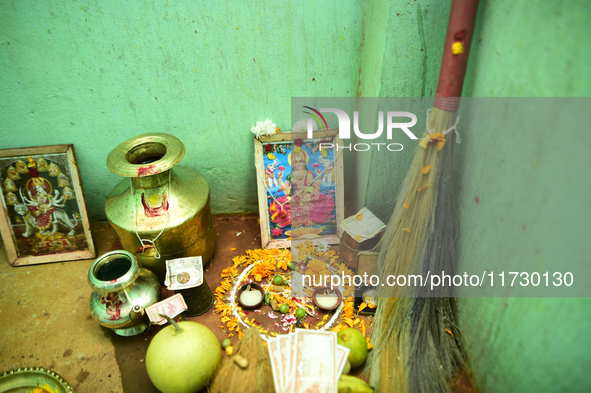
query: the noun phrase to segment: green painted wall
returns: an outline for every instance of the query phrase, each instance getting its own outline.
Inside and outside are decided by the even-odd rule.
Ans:
[[[515,125],[479,133],[479,124],[487,120],[467,113],[463,144],[459,145],[461,182],[460,205],[462,209],[460,252],[460,267],[494,268],[498,262],[517,270],[540,271],[564,271],[564,265],[587,264],[591,249],[587,233],[591,211],[588,202],[591,197],[590,176],[591,157],[580,140],[584,138],[591,118],[588,110],[591,100],[580,101],[537,102],[538,108],[527,109],[528,116],[515,115],[509,105],[487,124],[513,121]],[[512,298],[510,290],[505,298],[466,298],[461,302],[462,324],[470,353],[475,377],[482,391],[507,392],[535,391],[540,392],[591,392],[591,378],[588,371],[591,366],[591,338],[588,333],[591,326],[591,300],[587,298]],[[588,39],[591,28],[591,7],[587,1],[535,2],[494,0],[481,4],[475,46],[464,91],[470,96],[559,97],[591,97],[591,46]],[[474,203],[477,195],[481,203]]]
[[[457,146],[456,174],[458,178],[461,234],[459,271],[506,268],[510,270],[562,271],[566,263],[587,265],[591,254],[588,231],[591,215],[590,154],[584,141],[591,121],[588,99],[584,101],[550,101],[491,102],[493,109],[476,105],[473,113],[463,111],[461,126],[462,143]],[[461,324],[476,385],[481,392],[590,392],[591,339],[588,333],[591,326],[591,300],[587,298],[515,298],[509,289],[505,298],[464,298],[460,300]],[[588,39],[591,29],[591,7],[587,1],[539,2],[504,0],[481,1],[474,42],[463,95],[473,97],[591,97],[591,45]],[[374,50],[371,64],[377,64],[381,73],[380,83],[360,92],[385,96],[433,96],[436,85],[447,18],[449,1],[401,1],[388,2],[388,21],[383,30],[386,42],[384,51]],[[367,189],[357,192],[365,197],[365,204],[385,220],[389,219],[394,200],[415,150],[407,149],[394,158],[376,153],[360,161],[359,178],[367,177]],[[513,110],[517,108],[525,110],[521,115]],[[508,126],[494,127],[506,121]],[[362,67],[362,87],[365,81]]]
[[[361,70],[362,79],[360,95],[367,97],[432,97],[436,87],[448,18],[450,1],[435,0],[417,1],[370,2],[370,6],[379,20],[381,29],[370,31],[374,33],[364,41],[364,48],[372,49],[370,53],[364,53]],[[364,200],[367,207],[386,223],[395,204],[395,198],[406,175],[408,167],[414,155],[413,145],[408,143],[401,152],[386,154],[360,153],[360,178],[368,184],[358,193],[365,196]],[[379,80],[371,76],[374,72],[379,74]],[[375,129],[375,126],[369,125],[367,129]]]
[[[355,96],[358,84],[364,2],[354,1],[335,2],[231,1],[69,1],[1,0],[0,10],[0,148],[75,143],[91,216],[103,220],[106,194],[120,180],[105,167],[106,157],[113,147],[132,136],[147,132],[166,132],[177,136],[186,144],[187,152],[182,164],[199,170],[210,183],[213,212],[258,212],[251,126],[270,117],[283,131],[291,128],[291,96]]]
[[[0,9],[0,148],[66,143],[75,143],[92,217],[102,219],[105,196],[119,179],[107,170],[104,160],[111,149],[126,138],[145,132],[169,132],[181,138],[188,148],[183,164],[199,170],[211,184],[213,212],[257,212],[251,125],[270,117],[284,130],[290,129],[290,97],[304,96],[383,96],[414,97],[434,95],[450,0],[309,2],[221,2],[87,1],[1,1]],[[550,267],[564,260],[589,261],[589,156],[584,142],[589,125],[553,119],[556,132],[540,135],[530,132],[516,137],[508,127],[483,134],[479,113],[464,113],[456,170],[461,191],[458,196],[461,210],[460,269],[488,267],[500,260],[520,266]],[[589,386],[591,306],[589,299],[523,298],[461,299],[462,327],[477,386],[483,392],[534,391],[589,391]],[[464,93],[468,96],[499,97],[589,97],[591,92],[591,52],[588,41],[591,23],[591,8],[586,0],[568,1],[482,0]],[[366,205],[386,221],[414,151],[407,149],[392,160],[373,154],[350,155],[356,186],[354,208]]]

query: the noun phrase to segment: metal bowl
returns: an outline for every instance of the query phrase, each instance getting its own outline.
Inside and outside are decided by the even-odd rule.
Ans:
[[[244,285],[237,291],[235,300],[242,308],[249,309],[255,309],[261,306],[264,301],[265,292],[263,288],[258,284],[254,283],[249,283]],[[241,294],[250,286],[250,291],[254,290],[258,290],[261,294],[261,301],[254,305],[246,305],[240,300]]]
[[[331,289],[327,287],[322,287],[314,290],[312,294],[312,298],[315,305],[319,308],[328,311],[334,310],[338,308],[342,301],[342,296],[341,292],[337,289]],[[330,295],[335,294],[337,301],[334,306],[330,307],[323,306],[318,303],[317,298],[318,295]]]

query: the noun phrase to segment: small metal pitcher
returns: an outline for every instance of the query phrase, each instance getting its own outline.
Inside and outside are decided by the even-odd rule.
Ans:
[[[89,284],[93,289],[90,300],[90,311],[93,318],[101,325],[107,328],[113,329],[116,334],[123,336],[133,336],[141,333],[150,325],[144,309],[158,301],[161,293],[160,283],[156,275],[150,271],[141,267],[138,258],[132,253],[122,250],[115,250],[102,255],[93,263],[89,270],[88,277]]]

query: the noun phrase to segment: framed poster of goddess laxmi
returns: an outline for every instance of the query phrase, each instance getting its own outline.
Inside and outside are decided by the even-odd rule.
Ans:
[[[290,247],[292,240],[308,240],[314,244],[322,240],[330,244],[338,244],[340,237],[339,224],[343,217],[343,162],[341,152],[334,148],[343,144],[338,137],[338,130],[320,130],[314,132],[313,138],[307,138],[307,133],[283,133],[255,138],[255,164],[257,172],[259,207],[262,247],[267,248],[279,248]]]

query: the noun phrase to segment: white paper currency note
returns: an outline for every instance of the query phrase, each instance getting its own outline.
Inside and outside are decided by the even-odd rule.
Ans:
[[[291,376],[293,382],[291,388],[291,393],[305,393],[309,392],[322,393],[337,393],[336,360],[337,334],[333,332],[301,329],[295,329],[295,342],[292,349]]]
[[[185,311],[188,308],[181,294],[175,294],[175,295],[154,304],[146,308],[145,311],[149,319],[153,324],[162,325],[166,324],[167,320],[159,315],[161,314],[173,318]]]
[[[166,261],[166,269],[167,273],[165,281],[165,285],[171,290],[185,289],[200,286],[203,282],[203,273],[202,260],[201,255],[197,257],[193,257],[179,258]]]

